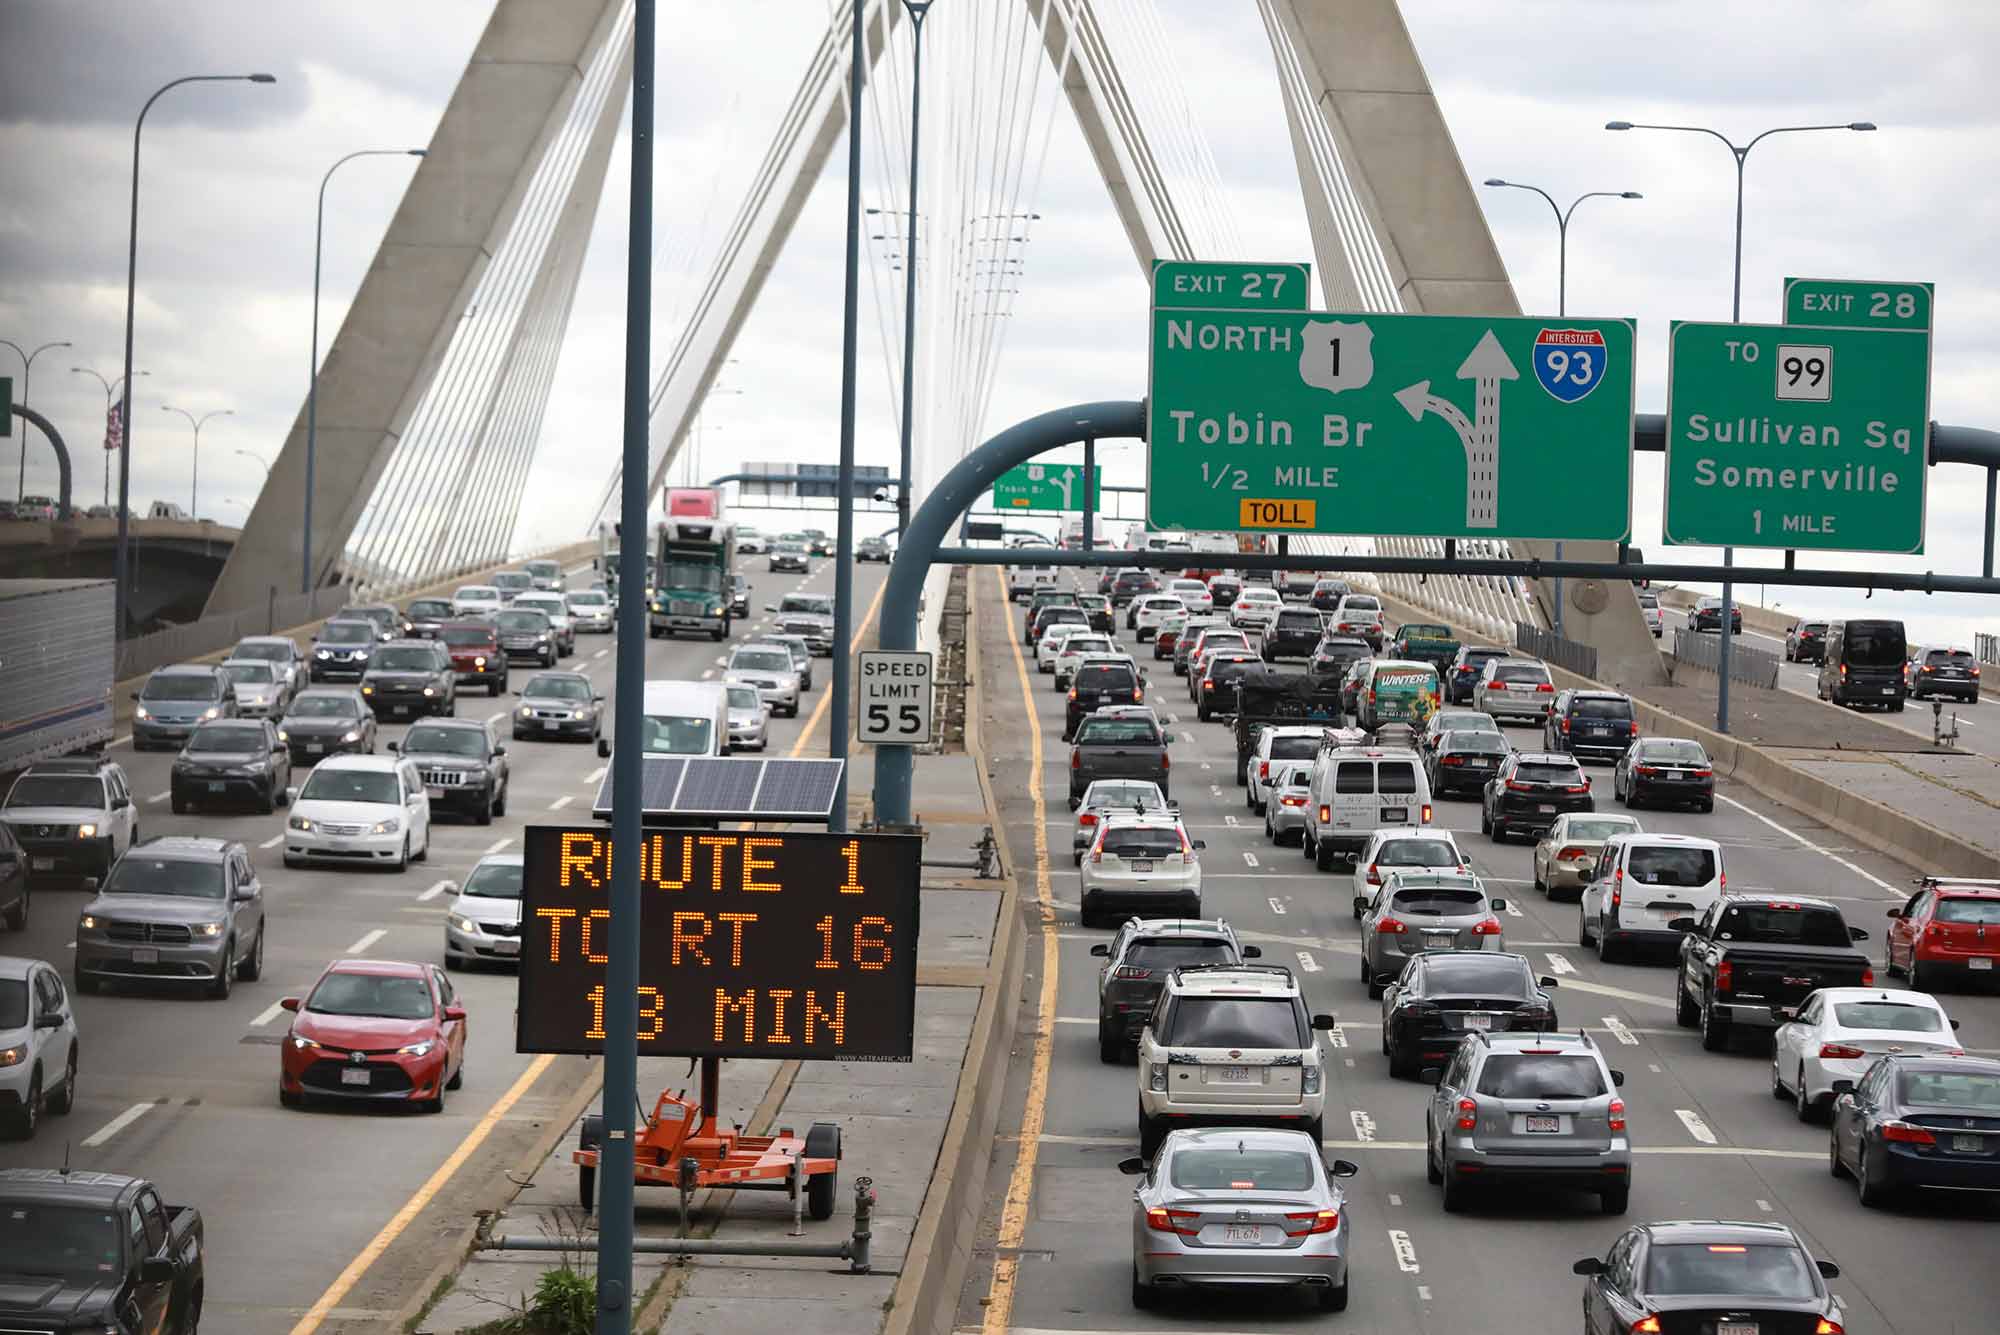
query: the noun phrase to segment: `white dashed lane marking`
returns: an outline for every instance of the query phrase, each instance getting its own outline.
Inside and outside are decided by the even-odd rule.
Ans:
[[[163,792],[150,796],[146,800],[149,804],[156,805],[167,801],[171,797],[171,792]]]
[[[419,902],[428,902],[443,893],[452,883],[448,880],[439,880],[419,894],[417,898]]]
[[[374,929],[365,934],[349,947],[346,953],[350,955],[358,955],[364,953],[387,934],[385,929]]]
[[[274,1002],[263,1011],[250,1022],[253,1027],[261,1027],[276,1019],[283,1010],[281,1003]]]
[[[284,842],[285,837],[282,833],[260,843],[258,848],[268,850],[277,847]]]
[[[1699,1114],[1689,1109],[1677,1108],[1674,1113],[1692,1137],[1699,1142],[1706,1145],[1714,1145],[1719,1143],[1714,1132]]]
[[[152,1102],[143,1102],[132,1105],[81,1142],[82,1148],[95,1148],[107,1142],[155,1106]]]

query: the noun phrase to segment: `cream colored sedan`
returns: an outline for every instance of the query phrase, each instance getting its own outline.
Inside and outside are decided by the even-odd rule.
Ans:
[[[1568,813],[1558,817],[1534,848],[1533,877],[1535,887],[1551,900],[1557,899],[1559,890],[1572,900],[1582,897],[1585,878],[1597,862],[1604,842],[1613,835],[1643,832],[1638,819],[1629,816],[1588,813]]]

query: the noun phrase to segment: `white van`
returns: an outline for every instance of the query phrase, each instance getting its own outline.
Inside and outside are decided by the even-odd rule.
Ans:
[[[1331,870],[1336,857],[1351,859],[1358,855],[1374,831],[1387,827],[1414,828],[1431,824],[1433,813],[1432,797],[1424,768],[1413,749],[1331,745],[1323,748],[1315,760],[1302,842],[1303,853],[1321,870]]]
[[[730,755],[727,686],[720,682],[648,680],[643,689],[642,749],[645,754],[702,757]],[[611,755],[610,738],[599,737],[599,757]]]
[[[176,520],[185,521],[189,517],[185,511],[174,502],[162,500],[157,500],[152,503],[148,513],[149,518],[157,520]]]
[[[1596,944],[1601,960],[1614,963],[1639,947],[1677,947],[1682,935],[1669,925],[1678,918],[1699,918],[1727,889],[1721,845],[1709,838],[1661,833],[1616,834],[1606,841],[1579,901],[1579,944]]]

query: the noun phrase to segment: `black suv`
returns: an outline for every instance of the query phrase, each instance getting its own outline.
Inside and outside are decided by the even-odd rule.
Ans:
[[[1262,957],[1259,946],[1242,946],[1227,922],[1219,919],[1145,919],[1134,916],[1121,925],[1110,942],[1093,944],[1089,953],[1106,961],[1100,966],[1098,1032],[1101,1062],[1112,1065],[1124,1061],[1155,1007],[1171,970],[1182,966],[1235,965]]]
[[[1266,661],[1276,662],[1281,657],[1312,657],[1322,641],[1324,629],[1323,620],[1318,612],[1310,608],[1286,606],[1280,608],[1263,639],[1262,656]],[[1364,651],[1368,650],[1365,642],[1355,639]]]
[[[1113,580],[1110,593],[1114,605],[1126,604],[1139,595],[1153,593],[1159,590],[1158,578],[1150,571],[1133,569],[1119,572]]]
[[[1086,661],[1078,668],[1067,695],[1065,722],[1062,737],[1064,741],[1070,740],[1082,718],[1100,708],[1115,705],[1134,705],[1143,703],[1144,692],[1140,675],[1129,661],[1099,663]]]
[[[443,624],[454,619],[453,605],[449,598],[435,597],[424,597],[412,600],[404,612],[404,620],[410,626],[409,633],[413,638],[433,640],[438,638]]]
[[[1568,754],[1527,752],[1506,756],[1484,787],[1480,828],[1499,844],[1514,834],[1537,834],[1548,829],[1559,814],[1595,811],[1590,782],[1576,759]]]
[[[212,720],[199,725],[174,760],[170,778],[171,807],[175,814],[184,814],[199,807],[247,800],[265,815],[286,802],[293,769],[289,748],[270,721],[261,719]]]
[[[1352,589],[1345,581],[1336,579],[1322,579],[1315,582],[1310,595],[1310,603],[1317,611],[1330,612],[1336,610],[1341,600],[1351,593]]]
[[[1442,672],[1445,703],[1457,705],[1473,703],[1474,688],[1479,681],[1487,661],[1512,657],[1511,651],[1490,646],[1462,646]]]
[[[1787,662],[1823,662],[1829,622],[1801,620],[1786,632],[1784,643],[1784,656]]]
[[[752,614],[751,601],[752,587],[747,577],[739,574],[730,575],[730,602],[729,613],[732,618],[747,620]]]
[[[1701,597],[1689,615],[1689,628],[1696,632],[1720,632],[1722,600],[1717,597]],[[1742,613],[1740,604],[1731,603],[1731,634],[1740,634],[1742,627]]]
[[[313,684],[329,682],[358,682],[365,672],[367,660],[374,647],[382,638],[374,621],[358,618],[337,618],[324,623],[315,637],[310,651],[309,676]]]
[[[509,776],[505,745],[495,745],[484,721],[468,720],[429,720],[413,725],[400,743],[391,741],[389,749],[411,760],[419,770],[434,814],[450,813],[470,817],[485,826],[497,815],[505,815]]]
[[[440,641],[427,638],[388,641],[375,648],[368,659],[359,689],[378,718],[390,717],[403,718],[436,715],[455,716],[457,680],[448,648]]]
[[[1314,648],[1308,661],[1307,674],[1314,691],[1336,690],[1354,663],[1373,656],[1366,641],[1358,637],[1334,635],[1323,638]]]
[[[1544,747],[1548,752],[1565,752],[1581,758],[1617,761],[1640,733],[1633,702],[1628,696],[1616,692],[1572,689],[1558,692],[1544,725]]]

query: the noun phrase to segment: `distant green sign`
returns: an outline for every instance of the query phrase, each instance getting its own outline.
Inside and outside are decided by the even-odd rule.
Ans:
[[[1084,470],[1081,465],[1053,463],[1030,463],[1015,467],[996,481],[993,488],[993,505],[996,510],[1081,511],[1085,503]],[[1098,508],[1102,509],[1102,466],[1096,469]]]
[[[10,377],[0,377],[0,438],[12,436],[12,382]]]
[[[1934,284],[1927,282],[1879,282],[1852,280],[1786,278],[1784,288],[1784,319],[1787,324],[1823,327],[1866,328],[1927,332],[1933,328]]]
[[[1309,304],[1310,265],[1299,263],[1244,263],[1155,260],[1153,270],[1153,304],[1155,308],[1204,309],[1208,308],[1306,310]]]
[[[1925,333],[1885,329],[1675,322],[1670,331],[1664,537],[1669,544],[1916,553],[1924,548],[1930,338]]]

